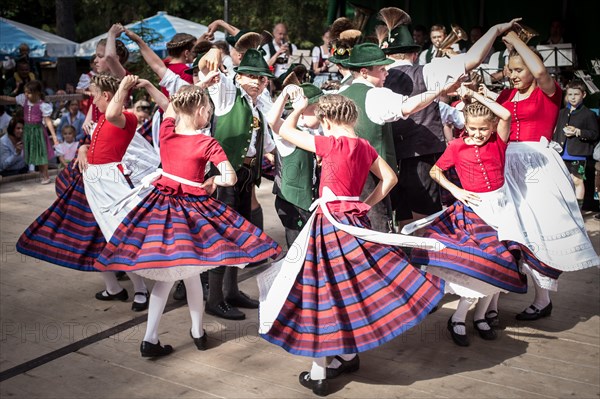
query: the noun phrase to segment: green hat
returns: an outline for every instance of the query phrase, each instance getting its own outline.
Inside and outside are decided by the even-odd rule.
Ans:
[[[258,50],[254,49],[248,49],[244,55],[238,67],[233,70],[239,74],[249,74],[254,75],[265,76],[269,78],[273,78],[275,77],[272,73],[267,63],[264,59],[262,55]]]
[[[193,70],[198,67],[199,62],[201,59],[208,51],[200,53],[198,53],[198,54],[189,68],[184,71],[186,74],[193,75]]]
[[[413,38],[406,25],[399,25],[390,32],[387,39],[386,38],[380,46],[385,54],[410,53],[418,52],[421,50],[421,46],[415,43]]]
[[[383,51],[379,47],[379,46],[373,43],[364,43],[357,45],[353,48],[350,56],[345,66],[349,68],[358,68],[392,64],[394,61],[387,58]]]
[[[228,35],[225,39],[227,43],[233,47],[235,46],[240,37],[246,33],[251,32],[248,30],[241,29],[236,35],[232,36],[233,35]]]
[[[308,98],[308,105],[316,103],[320,97],[321,97],[325,94],[321,89],[314,85],[309,83],[305,83],[300,85],[303,91],[304,96]],[[288,102],[285,106],[285,110],[290,110],[294,108],[291,102]]]
[[[306,74],[307,73],[307,69],[305,65],[298,63],[292,63],[286,71],[281,75],[277,78],[279,82],[283,84],[286,78],[292,73],[296,73],[299,77]],[[303,79],[298,78],[301,82]]]
[[[346,67],[345,63],[347,62],[350,56],[352,49],[348,47],[342,46],[337,47],[334,45],[332,49],[332,55],[327,60],[332,63],[341,65],[342,67]]]

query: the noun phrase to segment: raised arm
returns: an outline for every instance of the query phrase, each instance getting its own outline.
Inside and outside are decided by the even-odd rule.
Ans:
[[[127,73],[125,69],[121,64],[118,57],[116,49],[116,38],[122,33],[124,29],[121,24],[113,24],[109,30],[105,50],[105,57],[110,70],[113,75],[119,78],[123,78]]]
[[[497,133],[504,142],[508,142],[510,134],[511,115],[510,111],[500,104],[491,99],[484,96],[468,88],[464,84],[457,90],[460,97],[469,97],[473,98],[491,110],[499,119],[497,130]]]
[[[295,98],[302,95],[302,90],[299,86],[295,85],[287,85],[283,90],[279,96],[273,104],[271,109],[267,115],[267,120],[272,130],[277,134],[278,134],[281,127],[284,121],[281,117],[284,110],[285,105],[290,98]]]
[[[465,70],[468,72],[480,65],[488,54],[496,38],[500,36],[517,25],[521,18],[516,18],[509,22],[493,26],[478,40],[477,40],[465,55]]]
[[[283,123],[279,130],[279,135],[286,140],[300,148],[310,152],[316,153],[315,141],[314,136],[297,128],[298,121],[300,116],[309,103],[306,97],[302,96],[295,101],[293,111]]]
[[[169,105],[169,99],[157,88],[153,84],[147,80],[143,79],[138,79],[138,83],[137,83],[136,87],[140,88],[144,88],[162,110],[166,110]]]
[[[434,90],[428,91],[412,96],[408,98],[402,103],[401,108],[402,113],[404,116],[408,116],[421,110],[428,106],[434,100],[441,94],[454,91],[460,84],[459,80],[455,82],[450,82],[444,87]]]
[[[109,103],[105,114],[106,120],[112,124],[120,128],[124,128],[126,123],[126,119],[123,113],[123,108],[130,91],[137,83],[138,77],[134,75],[128,75],[122,79],[117,91]]]
[[[141,54],[145,61],[158,76],[161,80],[168,69],[160,57],[143,41],[141,37],[134,32],[130,30],[123,27],[123,31],[127,37],[128,37],[138,45]]]
[[[515,32],[509,32],[502,39],[507,45],[512,47],[521,57],[521,58],[536,80],[537,84],[544,93],[548,96],[552,96],[555,92],[556,88],[554,80],[550,74],[547,71],[542,61],[518,36]]]
[[[238,34],[240,30],[234,26],[220,19],[217,19],[209,24],[208,27],[208,34],[213,35],[215,31],[221,28],[231,35],[234,36]]]
[[[222,58],[221,51],[216,48],[211,48],[201,59],[198,64],[199,70],[203,75],[208,75],[212,71],[219,71],[222,63]]]

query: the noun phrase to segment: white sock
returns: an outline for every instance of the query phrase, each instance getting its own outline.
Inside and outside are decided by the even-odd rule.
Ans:
[[[187,301],[191,319],[192,322],[191,333],[194,338],[200,338],[203,334],[202,322],[204,305],[203,304],[203,290],[200,279],[195,275],[183,280],[186,288]]]
[[[460,297],[459,303],[455,312],[452,317],[452,322],[460,322],[464,323],[465,322],[468,311],[471,306],[476,300],[473,298]],[[460,335],[466,335],[466,330],[465,326],[453,326],[454,332]]]
[[[329,365],[328,368],[335,369],[339,368],[342,364],[338,360],[335,356]],[[343,359],[343,360],[348,361],[352,360],[357,354],[351,354],[347,355],[337,355]]]
[[[323,357],[319,358],[314,358],[310,374],[310,378],[313,380],[322,380],[326,378],[326,357]]]
[[[498,303],[500,292],[497,292],[497,293],[493,295],[489,305],[488,308],[488,312],[491,311],[497,312],[495,313],[498,314]]]
[[[535,290],[535,296],[533,304],[536,308],[540,310],[544,308],[549,305],[550,301],[549,290],[544,288],[540,287],[534,282]],[[530,308],[526,308],[528,313],[534,313]]]
[[[119,283],[115,275],[115,273],[111,272],[105,272],[101,273],[102,276],[103,277],[107,293],[113,295],[118,294],[123,289]]]
[[[134,287],[134,292],[140,292],[147,293],[148,290],[142,277],[134,273],[128,272],[127,275],[132,282]],[[134,302],[145,303],[147,299],[144,295],[134,295]]]
[[[485,320],[485,314],[491,301],[493,296],[487,296],[479,299],[475,308],[473,320]],[[489,330],[490,326],[486,323],[479,323],[477,327],[481,330]]]
[[[143,340],[153,344],[157,344],[159,340],[158,337],[158,331],[159,325],[169,294],[174,282],[169,282],[157,281],[154,285],[151,293],[148,311],[146,332]]]

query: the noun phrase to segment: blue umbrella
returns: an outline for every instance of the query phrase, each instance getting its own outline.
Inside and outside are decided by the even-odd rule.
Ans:
[[[26,43],[30,49],[30,57],[38,58],[46,56],[51,57],[70,57],[74,56],[78,46],[77,43],[61,37],[30,26],[13,21],[4,18],[0,18],[0,55],[18,55],[18,48],[21,43]]]
[[[130,29],[141,35],[142,39],[149,43],[151,48],[160,55],[166,56],[166,43],[177,33],[188,33],[196,37],[202,36],[208,30],[207,26],[177,17],[169,15],[165,12],[159,12],[154,16],[125,26]],[[96,46],[99,41],[107,37],[107,33],[104,33],[80,44],[77,56],[82,57],[91,57],[95,52]],[[127,48],[131,51],[139,51],[138,46],[123,34],[119,39],[123,41]],[[224,40],[225,35],[221,32],[215,32],[215,40]]]

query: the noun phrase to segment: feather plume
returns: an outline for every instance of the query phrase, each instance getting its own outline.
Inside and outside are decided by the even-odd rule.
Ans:
[[[342,32],[355,28],[353,23],[347,17],[342,17],[335,20],[332,24],[330,28],[330,39],[333,41],[337,40]]]
[[[404,11],[398,8],[394,7],[388,7],[380,10],[379,17],[386,25],[390,32],[395,28],[400,25],[405,25],[411,23],[411,17]]]
[[[379,45],[381,46],[384,41],[384,40],[388,39],[389,29],[384,25],[379,25],[377,26],[376,27],[375,32],[377,39]]]
[[[290,73],[284,80],[282,84],[283,87],[285,87],[291,84],[298,85],[298,86],[301,84],[300,81],[297,76],[296,73]]]
[[[240,37],[235,46],[237,51],[243,53],[251,48],[256,49],[260,48],[262,38],[260,34],[255,32],[248,32]]]
[[[260,34],[261,36],[261,41],[259,47],[261,47],[267,44],[272,41],[273,41],[273,37],[271,33],[265,30],[262,30],[264,31]]]

